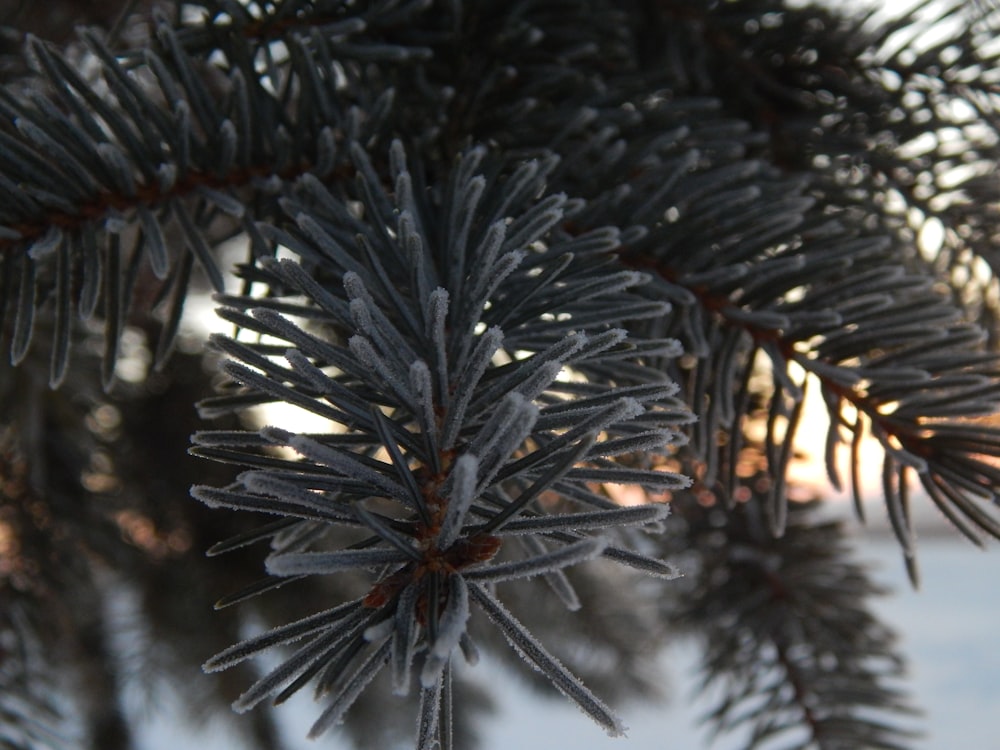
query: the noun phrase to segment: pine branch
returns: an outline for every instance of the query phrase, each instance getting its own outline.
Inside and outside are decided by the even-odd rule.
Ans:
[[[648,356],[674,353],[672,341],[637,341],[615,326],[618,320],[643,308],[632,290],[647,279],[627,271],[609,284],[605,262],[568,254],[574,242],[557,228],[567,211],[583,208],[561,195],[544,196],[546,168],[531,163],[492,183],[475,173],[488,162],[485,148],[470,149],[458,159],[444,190],[427,190],[407,167],[407,155],[397,142],[389,153],[390,175],[380,176],[361,148],[351,149],[358,173],[357,194],[340,200],[313,181],[304,181],[302,198],[285,206],[299,224],[287,243],[303,260],[264,263],[271,289],[306,297],[306,304],[273,298],[228,298],[230,319],[260,336],[259,343],[218,340],[219,346],[245,364],[229,363],[225,370],[251,395],[297,405],[341,425],[328,434],[302,435],[269,426],[254,434],[197,433],[193,452],[250,467],[224,490],[196,486],[193,495],[209,505],[309,519],[309,524],[346,525],[362,532],[348,549],[314,548],[310,541],[281,546],[267,560],[268,573],[277,577],[324,575],[356,570],[374,582],[368,595],[332,612],[227,650],[206,667],[223,668],[291,637],[308,639],[293,656],[246,692],[237,705],[247,709],[276,692],[280,701],[311,678],[332,701],[312,730],[317,735],[339,719],[372,678],[388,663],[397,692],[408,692],[415,671],[429,702],[418,747],[446,741],[440,721],[451,654],[465,639],[470,595],[551,679],[609,732],[619,726],[605,707],[539,647],[478,582],[558,573],[601,554],[646,569],[669,567],[595,537],[590,529],[656,522],[664,516],[663,507],[623,513],[588,488],[595,482],[638,483],[657,489],[686,487],[686,479],[667,473],[617,467],[606,458],[601,446],[653,430],[666,449],[672,425],[688,418],[657,369],[641,366]],[[610,360],[632,363],[613,386],[598,379],[579,389],[563,376]],[[507,524],[519,535],[546,539],[521,561],[495,562]],[[202,405],[209,413],[241,406],[240,395],[220,397]],[[584,504],[583,513],[550,509],[546,495]],[[296,460],[269,458],[269,446],[288,446],[301,456]],[[556,258],[565,259],[558,277],[540,274]],[[351,244],[336,219],[353,215]],[[352,199],[364,205],[361,212],[349,210]],[[304,326],[286,316],[304,313]]]
[[[678,314],[671,325],[661,322],[648,330],[675,334],[698,359],[696,366],[670,373],[685,384],[686,397],[699,414],[691,446],[700,487],[732,497],[743,426],[754,405],[749,388],[751,373],[765,361],[769,363],[771,388],[760,396],[770,404],[768,445],[791,445],[803,397],[802,372],[819,381],[831,414],[830,474],[837,478],[833,447],[842,440],[842,430],[869,431],[882,442],[894,473],[913,467],[935,501],[973,541],[1000,530],[991,506],[995,484],[988,457],[997,455],[995,429],[984,425],[962,446],[928,438],[996,410],[997,382],[996,356],[984,351],[982,330],[964,321],[959,307],[932,287],[932,277],[902,270],[895,246],[884,237],[857,235],[838,222],[836,213],[814,209],[804,181],[791,181],[757,163],[739,160],[740,142],[702,144],[686,125],[692,116],[683,103],[653,102],[620,127],[630,138],[615,161],[595,165],[589,154],[608,150],[600,112],[576,134],[575,153],[555,178],[581,189],[574,165],[586,165],[590,184],[628,186],[591,197],[587,221],[576,228],[582,235],[594,224],[624,215],[644,229],[633,233],[622,259],[635,267],[654,270],[661,278],[645,294],[675,304]],[[780,534],[784,509],[783,483],[789,451],[772,451],[770,508],[775,532]],[[898,532],[915,577],[902,500],[894,489],[885,496],[893,515],[903,520]],[[672,122],[668,135],[649,141],[649,127]],[[731,436],[724,452],[715,448],[718,433]],[[725,132],[723,120],[717,130],[706,128],[708,139]],[[857,477],[861,466],[855,459],[851,471]]]
[[[264,579],[239,578],[218,606],[248,606],[270,628],[206,662],[246,689],[236,707],[283,701],[309,682],[326,702],[313,734],[383,706],[382,692],[411,693],[419,747],[461,747],[465,689],[451,672],[456,651],[476,660],[468,624],[480,610],[495,624],[493,642],[505,642],[609,732],[621,731],[618,717],[577,678],[616,698],[650,682],[631,673],[621,691],[571,652],[603,646],[638,670],[637,646],[601,625],[590,603],[630,605],[616,565],[667,581],[677,575],[648,538],[663,531],[665,506],[618,507],[612,487],[637,484],[684,509],[706,575],[724,572],[733,586],[695,592],[686,611],[711,640],[707,681],[736,677],[715,718],[721,728],[750,724],[761,748],[803,729],[814,746],[901,745],[907,733],[870,716],[901,713],[891,639],[858,604],[874,590],[844,558],[832,528],[807,524],[787,502],[786,478],[807,391],[825,398],[827,472],[841,486],[840,449],[846,449],[859,513],[862,438],[871,435],[883,445],[882,478],[890,519],[916,579],[910,515],[913,473],[949,520],[974,542],[1000,536],[997,409],[996,290],[997,133],[996,8],[950,2],[900,16],[847,19],[818,8],[788,10],[775,0],[607,3],[603,0],[501,2],[201,0],[179,4],[120,35],[85,30],[78,45],[27,44],[35,75],[0,92],[0,331],[17,369],[0,371],[13,440],[30,459],[31,496],[56,519],[51,537],[17,525],[18,542],[77,551],[136,573],[148,619],[167,642],[211,629],[216,651],[236,637],[235,607],[216,629],[173,611],[189,592],[177,581],[215,579],[159,534],[174,523],[195,547],[219,525],[214,555],[228,553],[241,574],[256,542],[270,543]],[[229,382],[199,406],[205,418],[247,417],[257,405],[286,404],[327,420],[330,429],[308,433],[292,422],[256,430],[230,422],[195,434],[193,454],[227,465],[192,491],[206,505],[238,513],[181,513],[141,474],[183,481],[167,460],[173,414],[123,420],[125,436],[78,428],[100,400],[70,363],[70,350],[89,351],[94,318],[104,327],[103,385],[109,388],[127,327],[138,324],[156,340],[154,361],[165,366],[186,300],[203,275],[214,287],[234,335],[212,338]],[[67,621],[94,634],[100,658],[88,662],[106,695],[87,717],[126,738],[128,727],[113,710],[120,675],[106,647],[109,624],[82,620],[108,594],[85,564],[74,588],[49,560],[39,568],[87,606],[67,608]],[[517,605],[522,587],[545,586],[553,605],[589,613],[569,630]],[[726,549],[707,547],[693,498],[727,505]],[[218,246],[238,236],[248,247],[238,293],[228,292]],[[123,497],[114,516],[80,481],[91,461]],[[270,673],[250,676],[249,662],[267,649],[291,649]],[[143,396],[118,394],[123,415],[166,386],[156,373]],[[745,454],[759,447],[766,469],[747,486]],[[274,728],[262,717],[254,728],[257,745],[273,746]],[[660,628],[629,612],[644,637],[659,644]],[[752,421],[765,427],[761,445],[749,445]],[[130,462],[130,444],[156,455]],[[129,519],[156,531],[142,542]],[[270,519],[250,529],[246,511]]]
[[[823,180],[788,176],[746,156],[756,140],[745,124],[713,115],[713,104],[649,97],[637,103],[625,83],[617,93],[620,101],[578,86],[558,102],[568,109],[558,132],[549,112],[530,112],[522,121],[530,134],[521,143],[559,142],[564,157],[553,173],[554,184],[586,197],[591,210],[571,231],[584,234],[603,223],[632,222],[623,258],[631,266],[655,271],[663,281],[646,288],[650,298],[673,303],[681,315],[647,330],[675,334],[699,360],[696,367],[670,373],[685,384],[686,397],[701,417],[693,429],[692,453],[700,486],[726,496],[735,488],[735,473],[743,426],[753,405],[747,387],[754,368],[769,363],[771,392],[757,394],[769,403],[768,436],[773,461],[769,502],[774,532],[782,532],[784,475],[802,401],[802,371],[818,381],[831,412],[830,457],[844,430],[867,430],[882,442],[893,475],[914,468],[933,499],[968,537],[978,541],[982,532],[995,537],[999,528],[993,503],[995,484],[988,457],[996,456],[993,428],[983,427],[976,445],[952,450],[941,440],[925,443],[936,431],[995,411],[998,380],[995,357],[985,351],[982,331],[966,321],[962,306],[932,287],[937,277],[927,265],[913,264],[887,228],[882,232],[857,232],[853,214],[824,193]],[[886,499],[914,577],[913,552],[898,478],[887,485]],[[735,437],[721,454],[715,448],[718,433]],[[965,477],[951,468],[955,462],[970,471]],[[830,461],[830,476],[837,478],[836,462]],[[928,342],[928,325],[937,331]]]
[[[214,258],[213,246],[234,232],[249,231],[251,258],[267,244],[255,233],[253,221],[278,218],[282,184],[308,172],[326,176],[338,166],[336,131],[363,140],[379,128],[379,116],[392,92],[364,104],[366,121],[358,108],[330,95],[337,82],[317,77],[317,71],[343,50],[335,41],[363,21],[330,28],[331,38],[288,36],[289,58],[262,75],[256,71],[253,51],[229,46],[223,62],[204,62],[185,51],[183,33],[160,19],[157,29],[161,50],[146,49],[142,56],[116,55],[92,32],[84,32],[84,60],[99,71],[99,77],[84,78],[68,58],[36,39],[28,43],[47,93],[11,88],[0,95],[0,110],[7,125],[0,133],[5,211],[0,216],[0,250],[4,255],[4,284],[18,283],[18,291],[5,299],[15,315],[11,357],[19,363],[31,343],[35,310],[51,300],[61,322],[56,332],[59,352],[50,377],[53,386],[61,381],[69,352],[68,313],[72,303],[84,320],[100,309],[106,322],[105,383],[110,383],[120,330],[134,306],[149,307],[165,297],[167,326],[156,352],[161,364],[170,350],[190,283],[195,259],[217,291],[224,290],[224,277]],[[352,47],[366,58],[364,43]]]
[[[748,119],[769,135],[769,159],[785,169],[811,171],[818,179],[811,190],[825,201],[876,213],[878,222],[898,239],[907,264],[916,265],[929,261],[939,275],[951,276],[957,300],[986,323],[995,339],[996,301],[977,266],[984,260],[997,271],[996,207],[1000,196],[993,178],[998,130],[996,50],[993,46],[996,12],[973,2],[919,3],[904,11],[876,6],[855,15],[812,7],[806,12],[788,12],[781,3],[762,0],[709,6],[701,3],[660,3],[671,22],[660,27],[671,51],[670,88],[676,93],[707,93],[722,98],[728,111]],[[699,54],[685,54],[695,38]]]
[[[688,524],[684,542],[701,562],[691,589],[682,596],[676,622],[705,645],[699,690],[722,694],[714,708],[703,718],[712,725],[712,736],[739,731],[746,736],[744,747],[749,748],[905,748],[913,735],[898,725],[914,712],[899,686],[905,667],[896,650],[896,635],[876,620],[867,608],[870,597],[884,593],[870,582],[863,567],[843,560],[844,533],[838,524],[815,522],[808,507],[793,506],[784,538],[774,539],[767,530],[767,521],[754,503],[742,503],[721,528],[725,538],[720,544],[718,527],[710,520],[711,513],[691,502],[679,509]]]

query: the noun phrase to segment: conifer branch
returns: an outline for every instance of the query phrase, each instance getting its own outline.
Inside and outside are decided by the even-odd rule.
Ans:
[[[904,666],[896,651],[895,633],[875,622],[865,608],[866,599],[885,593],[868,581],[861,567],[838,558],[845,538],[838,524],[811,522],[809,506],[793,505],[784,537],[775,540],[758,505],[749,501],[730,514],[723,530],[726,541],[720,545],[706,510],[685,502],[679,510],[689,526],[684,541],[701,550],[698,574],[677,613],[678,624],[706,644],[699,690],[722,693],[709,714],[713,736],[738,731],[747,732],[747,748],[796,747],[835,748],[857,746],[903,749],[914,736],[896,725],[915,712],[898,687]],[[814,565],[821,569],[824,580],[836,579],[836,585],[817,585],[809,569]]]
[[[230,489],[195,488],[193,495],[209,504],[309,519],[310,524],[361,526],[362,537],[347,549],[313,549],[311,541],[282,546],[267,559],[268,573],[282,578],[361,571],[373,586],[346,617],[315,619],[321,628],[293,626],[219,654],[205,668],[225,667],[290,636],[310,638],[290,659],[256,684],[237,703],[242,711],[280,690],[279,701],[315,676],[333,701],[314,728],[315,733],[335,722],[382,665],[391,663],[397,692],[406,692],[416,659],[428,711],[438,712],[452,652],[464,640],[469,596],[489,611],[509,638],[602,725],[615,729],[607,709],[537,645],[476,582],[544,575],[558,576],[569,604],[577,602],[560,571],[600,555],[643,567],[667,566],[614,546],[590,532],[608,525],[657,523],[664,515],[662,507],[608,512],[608,500],[585,489],[599,482],[637,483],[655,489],[685,487],[687,479],[670,473],[615,467],[600,448],[640,432],[662,436],[664,449],[673,440],[672,425],[688,419],[660,371],[645,365],[646,351],[673,352],[673,343],[635,340],[615,325],[635,309],[633,290],[648,279],[631,271],[612,284],[595,284],[606,264],[572,257],[557,226],[569,202],[563,195],[544,197],[545,171],[529,165],[506,182],[475,175],[488,153],[477,147],[459,157],[445,191],[424,188],[407,166],[407,154],[397,141],[390,152],[390,174],[383,177],[361,149],[351,149],[359,177],[356,196],[340,200],[315,181],[284,208],[299,220],[290,247],[302,250],[302,263],[269,261],[261,270],[273,278],[270,287],[308,298],[308,303],[282,302],[284,315],[254,307],[255,298],[226,298],[251,314],[228,313],[277,344],[216,340],[222,350],[241,361],[225,368],[247,393],[305,408],[341,424],[328,435],[301,435],[268,426],[258,433],[210,432],[195,435],[194,453],[251,467]],[[608,358],[632,363],[615,385],[594,381],[579,393],[558,379],[569,367],[584,372]],[[500,534],[508,524],[521,536],[545,535],[547,544],[521,545],[527,559],[493,562],[498,553],[510,554]],[[348,214],[346,199],[364,204],[357,242],[348,244],[334,218]],[[551,258],[569,258],[560,276],[534,286],[530,302],[518,293]],[[420,230],[450,216],[463,217],[437,242]],[[290,446],[301,458],[293,461],[267,458],[268,444]],[[434,713],[421,718],[421,727],[443,742],[445,728]],[[558,338],[548,336],[551,315],[568,323]],[[565,498],[566,510],[548,510],[545,494]],[[347,682],[325,678],[356,668]],[[299,326],[286,315],[303,312],[308,323]],[[368,408],[358,408],[359,393],[367,393]],[[444,195],[440,204],[415,198]],[[511,190],[517,178],[530,189]],[[274,360],[281,352],[291,368]]]
[[[122,674],[109,649],[109,623],[86,618],[113,597],[93,566],[119,567],[136,576],[144,623],[183,642],[203,630],[213,693],[241,711],[285,700],[309,683],[325,704],[311,734],[378,712],[377,733],[351,728],[363,745],[399,743],[387,693],[412,695],[418,748],[467,747],[468,687],[451,659],[476,660],[479,646],[517,654],[613,735],[623,725],[603,699],[650,688],[636,632],[654,649],[667,633],[663,609],[633,607],[635,573],[706,638],[706,682],[726,687],[711,724],[751,727],[750,745],[765,749],[798,733],[815,747],[906,746],[894,639],[865,609],[874,589],[838,543],[839,533],[788,504],[788,465],[803,439],[806,394],[827,404],[826,460],[833,485],[850,484],[860,514],[864,439],[879,441],[886,509],[914,580],[913,475],[949,520],[976,544],[1000,535],[997,331],[998,102],[996,7],[950,0],[898,14],[845,17],[838,9],[788,8],[778,0],[440,2],[436,0],[195,0],[167,5],[132,26],[86,30],[61,49],[31,37],[24,54],[35,74],[0,91],[0,334],[14,368],[0,368],[4,427],[30,459],[30,490],[17,495],[21,468],[0,460],[1,520],[57,592],[76,592],[63,619],[96,639],[75,673],[95,675],[104,697],[81,710],[102,750],[101,720],[127,740],[128,724],[115,706]],[[183,374],[168,367],[185,304],[204,275],[234,332],[210,340],[227,382],[209,399],[181,387],[202,370],[187,358]],[[176,621],[192,585],[215,581],[234,577],[216,627]],[[193,434],[201,479],[174,470],[169,440],[192,432],[176,405],[198,399],[202,418],[225,421]],[[160,372],[101,397],[139,325]],[[260,429],[245,421],[262,405],[294,407],[328,423],[308,432],[289,417]],[[606,645],[631,671],[616,682],[572,653]],[[662,502],[622,508],[616,499],[627,486],[670,497],[682,534]],[[247,247],[234,292],[219,248],[237,237]],[[103,329],[103,362],[91,378],[69,358],[92,351],[95,328]],[[680,592],[677,540],[692,555],[698,590]],[[266,714],[254,712],[252,747],[280,744]],[[265,628],[240,642],[238,602]],[[625,636],[600,617],[609,602],[630,625]],[[518,597],[537,583],[552,595],[519,609]],[[192,484],[196,503],[179,510],[166,500]],[[267,674],[250,666],[271,649],[282,653]],[[14,700],[33,707],[25,680],[13,680]],[[207,565],[184,553],[217,541]],[[581,615],[552,625],[550,603]],[[182,394],[156,412],[156,395],[174,387]],[[479,610],[495,627],[470,635]],[[850,455],[850,481],[841,481],[841,447]],[[746,477],[748,454],[763,462]],[[164,530],[180,517],[179,538]]]

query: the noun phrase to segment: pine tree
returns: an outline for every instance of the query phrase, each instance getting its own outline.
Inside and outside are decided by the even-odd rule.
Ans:
[[[823,442],[831,485],[851,487],[862,519],[861,471],[880,461],[886,509],[914,584],[918,576],[910,506],[930,502],[975,545],[1000,536],[1000,460],[998,330],[1000,99],[996,9],[987,3],[921,2],[899,15],[760,0],[475,0],[207,0],[105,3],[100,13],[71,1],[10,4],[0,42],[0,292],[4,357],[0,389],[0,739],[4,747],[132,748],[134,728],[124,695],[181,684],[192,716],[229,714],[242,746],[281,748],[271,713],[256,707],[313,687],[318,703],[312,737],[343,723],[356,746],[475,747],[475,719],[491,697],[467,677],[482,651],[531,666],[539,689],[559,691],[612,736],[624,731],[613,705],[660,689],[647,659],[679,634],[703,644],[703,685],[722,695],[705,728],[747,733],[747,748],[906,748],[918,729],[894,635],[868,608],[879,589],[853,559],[841,524],[818,519],[812,503],[790,502],[789,463],[802,445]],[[203,341],[182,326],[184,309],[209,291],[230,331]],[[801,430],[806,394],[824,400],[830,419],[825,436]],[[866,437],[881,445],[881,456],[861,455]]]

